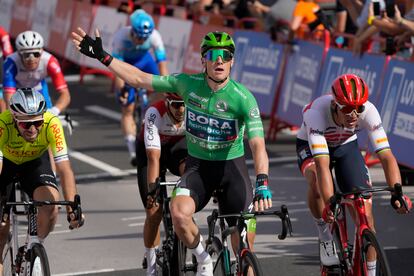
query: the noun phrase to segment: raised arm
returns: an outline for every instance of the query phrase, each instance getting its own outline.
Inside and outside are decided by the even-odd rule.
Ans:
[[[111,55],[104,50],[102,46],[102,41],[98,29],[95,30],[95,40],[88,35],[87,35],[83,29],[78,27],[77,31],[72,33],[73,42],[78,50],[83,54],[92,58],[98,59],[102,63],[106,66],[115,74],[126,82],[132,86],[137,87],[141,87],[146,89],[153,90],[152,83],[152,74],[148,74],[129,64],[112,57]]]

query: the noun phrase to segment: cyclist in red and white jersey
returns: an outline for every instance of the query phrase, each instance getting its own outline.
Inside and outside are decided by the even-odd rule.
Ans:
[[[3,60],[9,55],[13,53],[13,48],[10,42],[10,37],[6,30],[0,26],[0,112],[5,111],[6,107],[3,97],[3,81],[2,83],[3,75]]]
[[[160,234],[159,227],[162,217],[162,209],[158,203],[154,202],[152,195],[154,191],[154,184],[159,176],[163,180],[165,180],[166,169],[176,176],[180,176],[184,173],[185,162],[187,155],[187,150],[185,136],[184,111],[185,111],[183,99],[176,94],[169,93],[165,100],[158,101],[149,107],[145,114],[145,118],[141,132],[137,139],[136,151],[137,163],[137,174],[139,190],[143,204],[146,208],[146,217],[143,234],[144,238],[145,253],[147,260],[147,275],[156,275],[156,250],[160,243]]]
[[[326,266],[335,265],[339,263],[335,247],[327,223],[333,222],[333,214],[328,203],[334,192],[334,187],[331,169],[335,170],[336,181],[339,189],[343,192],[348,192],[358,189],[368,188],[372,186],[369,172],[357,143],[357,133],[365,129],[384,170],[387,184],[392,187],[397,183],[401,183],[401,177],[397,162],[391,150],[378,110],[368,99],[369,94],[368,87],[363,79],[353,74],[345,74],[338,77],[332,84],[332,94],[320,96],[303,108],[303,123],[297,135],[297,148],[298,164],[309,185],[308,194],[308,206],[314,218],[319,233],[321,263]],[[398,213],[407,213],[412,207],[411,200],[407,197],[397,199],[392,195],[391,203]],[[374,230],[372,210],[372,202],[370,198],[366,203],[369,223]],[[371,262],[375,263],[375,256],[369,256]],[[375,265],[371,266],[375,269]]]
[[[26,87],[32,88],[42,93],[46,101],[48,111],[57,116],[69,105],[71,100],[69,90],[60,66],[58,61],[54,56],[43,49],[44,45],[44,41],[41,35],[34,31],[26,31],[19,34],[16,38],[16,46],[17,52],[13,53],[5,60],[4,67],[4,77],[3,81],[4,91],[4,96],[7,104],[17,88]],[[50,98],[46,78],[51,77],[54,86],[59,95],[55,104],[53,106]]]

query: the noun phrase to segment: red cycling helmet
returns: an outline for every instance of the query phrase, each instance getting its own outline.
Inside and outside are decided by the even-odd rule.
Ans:
[[[351,106],[360,106],[364,104],[368,100],[369,92],[368,87],[364,80],[358,76],[354,74],[344,74],[335,79],[332,85],[332,92],[336,102],[342,105]]]
[[[166,99],[171,100],[179,101],[183,101],[183,100],[178,94],[174,93],[167,93],[166,95]]]

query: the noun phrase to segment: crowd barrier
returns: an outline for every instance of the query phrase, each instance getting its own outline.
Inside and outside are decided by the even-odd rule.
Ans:
[[[270,117],[271,123],[267,134],[274,133],[267,138],[275,138],[276,131],[285,126],[299,126],[301,122],[301,112],[304,105],[316,97],[330,92],[330,84],[335,77],[343,73],[357,73],[366,80],[371,93],[370,99],[377,107],[383,119],[383,124],[399,163],[414,168],[414,159],[411,155],[413,151],[409,150],[414,144],[414,64],[407,61],[376,54],[365,54],[361,57],[354,56],[351,52],[339,49],[329,48],[326,44],[299,40],[295,46],[291,47],[271,41],[268,34],[257,32],[199,24],[192,21],[164,16],[155,16],[156,25],[162,36],[168,53],[170,73],[184,72],[189,73],[197,73],[202,71],[199,47],[201,39],[205,33],[219,29],[229,32],[234,37],[236,44],[235,64],[232,70],[232,77],[247,86],[254,94],[258,102],[262,115]],[[104,66],[93,60],[80,55],[71,43],[70,32],[79,26],[91,34],[95,28],[99,29],[103,38],[104,48],[111,51],[111,41],[116,30],[128,23],[127,14],[117,12],[115,8],[101,6],[74,0],[0,0],[0,24],[14,37],[23,30],[33,29],[45,36],[46,48],[58,55],[88,69],[90,73],[105,72],[111,76]],[[369,150],[367,136],[362,134],[359,140],[360,146]]]

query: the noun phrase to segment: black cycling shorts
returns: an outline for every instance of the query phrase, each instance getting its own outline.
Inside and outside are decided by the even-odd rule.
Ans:
[[[165,175],[167,168],[173,175],[179,176],[179,165],[186,161],[187,155],[187,148],[186,144],[185,137],[184,137],[174,144],[162,145],[161,149],[160,164],[160,172],[159,176],[161,177],[162,181],[165,181]],[[142,202],[145,208],[146,207],[147,195],[148,191],[147,174],[147,158],[145,146],[144,141],[139,140],[137,139],[136,149],[137,167],[137,177],[139,190]]]
[[[21,188],[31,199],[33,197],[33,193],[35,189],[41,186],[50,186],[58,190],[57,185],[56,179],[51,167],[48,151],[45,151],[40,157],[31,161],[26,162],[22,164],[18,165],[3,157],[3,161],[2,170],[0,176],[0,191],[2,195],[5,195],[7,186],[14,183],[16,180],[20,182]]]
[[[215,190],[218,201],[221,214],[239,213],[242,211],[251,211],[253,206],[252,203],[253,201],[254,189],[250,180],[244,156],[232,160],[214,161],[202,160],[188,155],[186,163],[186,169],[177,188],[177,195],[184,194],[180,192],[189,191],[189,195],[193,198],[196,208],[196,212],[202,210],[208,203],[211,198]],[[226,221],[231,226],[236,224],[236,219],[230,219]]]
[[[350,192],[356,190],[371,188],[371,181],[368,169],[366,165],[363,157],[359,149],[357,141],[356,140],[336,147],[329,147],[330,163],[330,169],[335,171],[337,185],[341,192]],[[309,146],[308,141],[297,139],[296,146],[298,161],[298,167],[302,170],[305,164],[313,159]]]

